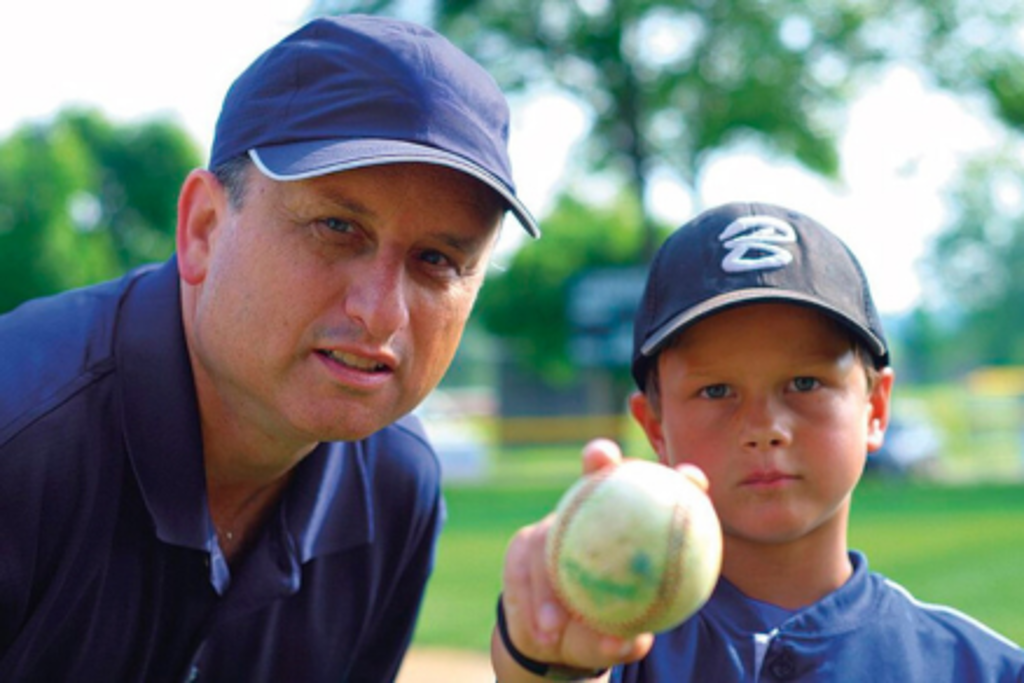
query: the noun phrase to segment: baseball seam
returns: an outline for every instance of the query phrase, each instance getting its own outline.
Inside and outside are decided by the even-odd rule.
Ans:
[[[597,472],[586,480],[582,485],[578,495],[571,500],[570,505],[556,515],[554,527],[548,532],[554,535],[552,552],[547,553],[547,568],[550,581],[556,594],[571,616],[578,620],[587,620],[573,608],[570,600],[563,590],[559,577],[557,558],[561,555],[564,537],[569,523],[575,516],[580,507],[589,499],[594,489],[606,480],[613,468],[607,468]]]
[[[670,598],[678,589],[683,579],[680,563],[674,561],[685,549],[687,534],[692,521],[687,505],[678,503],[673,506],[670,531],[666,539],[666,560],[662,577],[651,601],[644,611],[634,618],[618,622],[596,625],[600,631],[602,626],[614,635],[626,635],[649,630],[647,625],[656,620],[660,620],[672,604]],[[561,586],[556,558],[561,555],[564,536],[570,522],[599,486],[610,476],[615,468],[607,468],[596,473],[586,481],[567,507],[556,516],[555,524],[549,533],[553,534],[553,552],[548,553],[547,569],[554,591],[568,612],[578,620],[589,621],[576,611]]]

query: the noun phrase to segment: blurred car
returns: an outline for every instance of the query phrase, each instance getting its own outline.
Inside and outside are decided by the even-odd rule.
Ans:
[[[898,478],[923,478],[934,477],[938,472],[941,465],[942,439],[937,429],[927,420],[921,417],[904,416],[893,416],[887,429],[883,446],[877,451],[868,455],[865,473]]]
[[[469,413],[455,397],[442,390],[434,390],[413,413],[419,417],[441,463],[443,480],[448,483],[458,481],[478,481],[487,476],[489,465],[489,449],[486,441]]]

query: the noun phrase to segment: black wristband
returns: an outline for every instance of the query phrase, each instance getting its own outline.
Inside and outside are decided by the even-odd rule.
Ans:
[[[497,622],[499,635],[505,648],[514,661],[525,670],[535,675],[554,680],[576,680],[597,678],[606,673],[607,669],[588,670],[575,668],[557,664],[543,663],[528,657],[517,649],[513,644],[509,634],[503,606],[502,596],[499,595],[497,606]]]

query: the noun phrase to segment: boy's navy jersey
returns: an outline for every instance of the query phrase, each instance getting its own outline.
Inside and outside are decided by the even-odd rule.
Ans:
[[[208,512],[199,420],[192,376],[182,328],[176,261],[135,273],[118,281],[32,302],[0,318],[0,681],[392,681],[412,634],[443,515],[438,463],[416,419],[407,418],[359,442],[322,444],[297,466],[281,501],[237,572],[229,571]]]
[[[611,680],[616,683],[675,683],[683,681],[725,683],[756,683],[781,681],[883,683],[955,683],[1024,682],[1024,650],[956,610],[919,603],[906,590],[878,574],[869,571],[863,554],[850,553],[855,573],[843,587],[775,627],[763,621],[762,613],[728,581],[721,579],[712,597],[697,615],[676,628],[657,637],[652,651],[642,661],[614,670]]]

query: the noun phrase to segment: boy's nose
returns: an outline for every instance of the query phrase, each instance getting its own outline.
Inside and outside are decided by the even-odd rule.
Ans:
[[[786,445],[790,442],[789,430],[786,424],[785,413],[778,404],[776,399],[769,397],[748,398],[744,403],[741,432],[743,444],[746,448],[753,449],[778,448]]]

